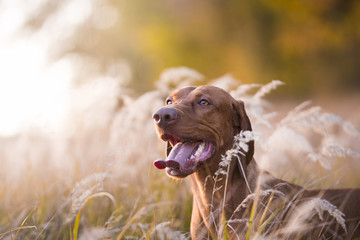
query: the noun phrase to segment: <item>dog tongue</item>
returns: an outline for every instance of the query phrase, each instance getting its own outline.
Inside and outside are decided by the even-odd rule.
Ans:
[[[158,169],[163,169],[167,167],[173,168],[175,169],[186,170],[193,165],[192,162],[186,161],[191,158],[190,157],[194,150],[199,144],[200,143],[192,142],[186,142],[182,143],[179,143],[175,145],[166,160],[160,159],[155,161],[154,164]]]

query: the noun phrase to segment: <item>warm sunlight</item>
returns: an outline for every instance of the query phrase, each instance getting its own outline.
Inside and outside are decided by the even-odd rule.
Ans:
[[[46,64],[46,50],[42,48],[41,43],[26,42],[21,40],[10,44],[3,45],[0,49],[0,66],[8,66],[0,71],[0,108],[2,113],[0,120],[0,135],[11,135],[16,133],[20,130],[36,123],[40,126],[57,127],[65,116],[67,95],[72,73],[71,67],[67,61],[61,60],[50,66]]]
[[[47,1],[30,1],[28,5],[20,1],[10,1],[1,3],[0,18],[0,64],[1,68],[0,75],[0,107],[1,111],[0,126],[0,136],[10,136],[30,127],[37,127],[47,131],[53,131],[59,128],[66,115],[69,90],[73,73],[71,62],[65,57],[55,62],[48,61],[48,55],[53,45],[58,45],[57,50],[69,47],[60,43],[66,35],[61,34],[61,29],[69,31],[67,26],[71,25],[70,32],[90,14],[92,4],[81,1],[72,1],[67,4],[36,32],[28,31],[26,24],[26,18],[37,13],[38,8]],[[73,13],[80,7],[84,10],[75,14]]]
[[[360,239],[360,144],[360,112],[357,105],[360,101],[360,1],[272,1],[92,0],[0,0],[0,240],[37,239],[91,240],[104,239],[321,239]]]

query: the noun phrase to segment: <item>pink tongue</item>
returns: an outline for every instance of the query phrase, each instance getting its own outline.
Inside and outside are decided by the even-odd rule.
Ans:
[[[179,143],[175,145],[175,146],[170,153],[166,160],[161,159],[154,161],[154,165],[159,169],[163,169],[167,167],[173,168],[175,169],[186,170],[193,167],[193,163],[188,161],[187,161],[194,150],[199,144],[199,143],[190,142],[186,142],[184,143]]]
[[[174,169],[179,169],[180,167],[179,163],[175,161],[171,160],[166,160],[161,159],[154,161],[154,165],[159,169],[163,169],[167,167],[176,168]]]

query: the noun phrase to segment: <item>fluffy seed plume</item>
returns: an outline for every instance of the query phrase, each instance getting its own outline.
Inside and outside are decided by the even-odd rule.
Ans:
[[[329,145],[324,147],[323,146],[322,153],[324,155],[330,157],[341,157],[343,158],[348,156],[351,157],[356,158],[360,158],[360,154],[358,152],[354,151],[351,149],[343,147],[339,145]]]
[[[228,166],[233,157],[239,154],[243,155],[245,154],[241,151],[247,152],[248,150],[248,142],[255,140],[259,137],[259,134],[251,131],[241,131],[240,133],[234,136],[234,138],[233,147],[227,151],[226,151],[225,155],[222,155],[219,165],[220,168],[215,172],[215,176],[221,175],[226,175],[226,171],[223,169]]]
[[[320,154],[313,153],[309,153],[307,156],[308,159],[314,162],[316,162],[320,163],[321,166],[326,169],[331,169],[331,163],[328,161],[329,160]]]
[[[72,205],[72,217],[74,217],[78,212],[89,197],[94,194],[100,192],[104,190],[103,185],[104,180],[110,176],[108,173],[102,172],[104,173],[95,173],[86,177],[76,184],[72,191],[71,195]]]
[[[323,216],[325,211],[329,213],[330,215],[336,219],[336,220],[344,230],[346,233],[347,231],[345,223],[345,218],[344,220],[345,215],[344,213],[337,209],[337,207],[333,205],[329,202],[326,200],[318,198],[316,198],[311,200],[310,200],[308,204],[310,208],[314,208],[318,214],[319,217],[323,222],[324,220]]]
[[[268,189],[266,190],[265,190],[253,193],[248,195],[238,206],[234,212],[238,212],[239,211],[243,208],[247,208],[249,204],[249,202],[254,201],[255,198],[260,197],[264,197],[268,196],[272,194],[274,194],[274,196],[281,198],[285,198],[285,194],[280,191],[272,189]]]
[[[277,88],[278,86],[282,85],[286,84],[285,83],[279,80],[274,80],[269,83],[261,87],[258,91],[254,96],[254,98],[261,98],[265,96],[265,95],[269,93],[273,90]]]
[[[310,221],[313,219],[314,215],[318,215],[320,221],[324,221],[324,213],[326,212],[335,219],[338,224],[343,228],[346,233],[347,231],[345,223],[344,214],[328,201],[320,198],[315,198],[308,201],[308,202],[297,208],[297,210],[294,215],[293,215],[284,229],[283,232],[288,233],[293,233],[307,231],[322,224],[321,222],[315,223]],[[325,222],[325,224],[330,224],[330,222]]]
[[[170,227],[170,222],[163,222],[156,225],[151,233],[151,235],[153,238],[162,240],[169,239],[176,239],[183,240],[188,239],[179,231],[177,231]]]

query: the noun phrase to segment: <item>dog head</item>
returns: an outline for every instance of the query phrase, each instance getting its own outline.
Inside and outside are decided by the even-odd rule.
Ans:
[[[167,174],[173,177],[182,178],[194,172],[203,167],[218,166],[222,154],[232,147],[234,136],[241,131],[251,130],[251,125],[244,108],[243,102],[236,100],[224,90],[213,86],[200,86],[198,87],[186,87],[176,91],[166,99],[165,106],[156,111],[153,115],[157,132],[160,138],[167,142],[167,159],[161,159],[154,162],[155,166],[160,169],[166,168]],[[254,151],[254,142],[248,142],[249,150],[241,154],[241,158],[247,163],[251,161]]]

